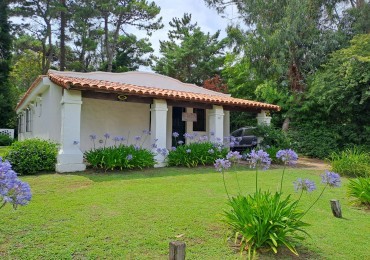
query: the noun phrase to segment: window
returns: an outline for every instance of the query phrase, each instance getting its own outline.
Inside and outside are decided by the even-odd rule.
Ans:
[[[206,131],[206,115],[205,117],[206,112],[205,109],[202,109],[194,108],[194,112],[197,116],[197,121],[195,122],[193,122],[193,131]]]
[[[24,119],[23,113],[21,113],[18,118],[18,131],[19,133],[23,133],[24,132],[23,117]]]
[[[32,130],[31,131],[32,119],[31,110],[32,109],[28,108],[26,110],[26,132],[31,132]]]

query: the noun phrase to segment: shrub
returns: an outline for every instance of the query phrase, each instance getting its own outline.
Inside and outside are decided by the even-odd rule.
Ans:
[[[282,164],[283,163],[280,159],[275,156],[278,151],[282,149],[274,146],[267,146],[264,150],[266,151],[271,159],[272,163],[278,164]]]
[[[286,166],[295,164],[298,158],[297,154],[291,149],[277,151],[276,157],[284,163],[284,168],[281,178],[279,191],[273,194],[269,191],[263,192],[258,187],[258,168],[266,169],[270,166],[271,160],[266,152],[262,150],[257,151],[253,150],[248,156],[251,167],[256,169],[255,178],[255,192],[251,195],[243,196],[240,190],[239,195],[235,197],[230,197],[224,177],[224,171],[231,167],[232,162],[226,159],[220,159],[216,160],[215,165],[216,170],[222,173],[225,191],[229,199],[228,204],[231,208],[224,211],[225,221],[231,231],[231,235],[241,250],[248,250],[249,258],[254,258],[258,250],[272,249],[276,254],[279,246],[284,245],[297,256],[298,254],[290,238],[300,239],[298,232],[306,233],[303,228],[308,225],[301,220],[320,198],[327,187],[339,187],[341,183],[340,176],[336,173],[327,171],[322,176],[322,183],[325,185],[318,197],[305,212],[298,209],[298,205],[304,192],[311,192],[316,189],[316,185],[313,181],[306,179],[298,179],[294,184],[296,191],[301,191],[298,200],[291,200],[289,195],[283,198],[282,185]]]
[[[9,135],[4,134],[0,134],[0,146],[8,146],[12,144],[14,140],[10,137],[9,136]]]
[[[20,174],[34,174],[41,171],[54,171],[57,160],[58,145],[55,143],[47,140],[35,139],[26,139],[28,140],[14,142],[11,146],[6,156],[6,160],[7,158],[13,166],[13,169]]]
[[[277,129],[271,126],[262,125],[258,125],[254,131],[254,134],[259,137],[263,138],[262,142],[259,144],[263,147],[269,146],[280,147],[281,149],[285,149],[289,147],[290,147],[290,140],[286,133],[281,130],[282,129]]]
[[[296,208],[298,201],[292,201],[289,196],[284,199],[281,193],[272,194],[269,192],[263,192],[259,191],[251,195],[234,197],[227,203],[232,209],[224,212],[225,218],[224,220],[230,228],[233,236],[235,236],[235,242],[240,245],[241,250],[248,250],[250,258],[256,255],[258,249],[271,249],[276,253],[279,246],[284,245],[288,247],[292,252],[297,253],[290,239],[293,238],[302,238],[295,232],[300,231],[305,233],[302,228],[309,225],[300,220],[304,213]]]
[[[356,179],[351,179],[348,185],[348,196],[352,198],[352,202],[355,204],[359,204],[366,205],[369,209],[370,207],[370,177],[364,178],[361,177]]]
[[[168,155],[167,160],[169,166],[178,166],[195,167],[199,165],[212,165],[216,159],[220,158],[225,157],[227,153],[227,149],[223,147],[219,144],[214,144],[210,142],[206,141],[207,142],[196,142],[185,145],[181,145],[176,148],[170,151]]]
[[[356,147],[352,147],[354,148],[349,148],[339,153],[332,153],[329,159],[333,170],[343,175],[351,177],[366,177],[370,176],[370,154]]]
[[[154,157],[154,153],[145,149],[132,145],[128,146],[122,145],[110,147],[106,147],[95,149],[85,152],[84,156],[86,160],[92,167],[96,169],[111,170],[118,170],[139,168],[140,169],[146,168],[153,167],[155,163]]]

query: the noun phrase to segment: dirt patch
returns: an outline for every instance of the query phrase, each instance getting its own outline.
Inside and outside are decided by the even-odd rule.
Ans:
[[[330,164],[323,160],[311,158],[304,157],[300,157],[297,162],[296,167],[302,169],[324,170],[330,170]]]

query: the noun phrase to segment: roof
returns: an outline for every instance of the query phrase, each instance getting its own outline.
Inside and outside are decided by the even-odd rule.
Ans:
[[[243,110],[260,109],[280,111],[280,107],[276,105],[236,98],[234,98],[229,95],[208,90],[204,93],[203,88],[190,84],[184,84],[181,89],[168,87],[164,88],[138,85],[121,82],[118,80],[113,81],[96,79],[86,74],[86,79],[82,73],[76,73],[77,77],[73,77],[73,72],[68,74],[55,71],[49,71],[48,78],[57,85],[66,89],[80,90],[82,91],[86,90],[110,93],[116,93],[136,96],[156,98],[169,100],[184,101],[210,104],[233,107],[238,108]],[[17,109],[25,100],[30,91],[32,91],[34,85],[40,83],[40,78],[29,89],[17,106]],[[196,91],[198,87],[200,91]]]

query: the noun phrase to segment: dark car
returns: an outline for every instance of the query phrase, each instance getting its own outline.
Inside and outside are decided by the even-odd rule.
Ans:
[[[256,128],[254,127],[243,127],[236,130],[231,133],[231,136],[235,137],[237,141],[233,147],[231,147],[232,150],[242,152],[248,149],[252,149],[256,147],[257,145],[257,136],[254,135],[253,132]]]

